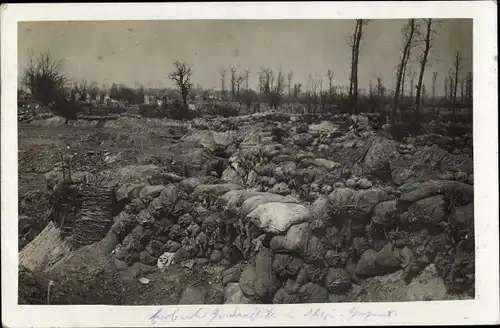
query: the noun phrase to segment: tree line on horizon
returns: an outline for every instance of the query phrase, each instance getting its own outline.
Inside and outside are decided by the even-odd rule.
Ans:
[[[299,103],[305,105],[309,111],[318,112],[334,110],[353,114],[364,111],[379,111],[382,107],[389,108],[390,123],[400,120],[404,112],[409,112],[418,124],[423,106],[449,107],[455,116],[457,108],[468,108],[470,115],[472,108],[472,72],[463,72],[462,64],[464,59],[460,52],[456,50],[447,76],[442,77],[444,92],[444,97],[436,97],[438,73],[432,71],[432,83],[429,91],[423,80],[426,71],[431,65],[431,54],[440,21],[430,19],[409,19],[401,31],[402,38],[400,56],[397,65],[395,77],[396,84],[393,90],[387,89],[381,77],[377,76],[374,82],[370,79],[368,92],[359,88],[358,75],[361,45],[371,20],[358,19],[348,42],[351,52],[349,87],[344,90],[339,89],[334,80],[335,74],[331,68],[326,73],[326,78],[309,76],[307,86],[293,81],[293,70],[285,73],[281,67],[277,71],[263,67],[257,72],[258,86],[256,91],[249,87],[249,78],[251,73],[248,69],[238,72],[234,66],[220,69],[220,90],[204,89],[200,86],[195,87],[191,81],[193,65],[175,59],[168,77],[172,82],[173,88],[165,88],[163,93],[175,98],[176,93],[181,112],[189,110],[188,99],[196,97],[207,99],[210,94],[218,94],[217,99],[241,103],[249,107],[254,102],[266,102],[271,109],[277,109],[284,103]],[[40,54],[30,53],[29,61],[22,74],[21,85],[30,91],[32,98],[44,104],[79,101],[78,95],[89,95],[92,100],[102,98],[106,93],[112,99],[124,101],[129,104],[144,104],[146,95],[160,91],[137,84],[133,88],[122,84],[113,83],[110,87],[84,81],[70,85],[70,80],[64,72],[62,60],[53,58],[49,51]],[[419,70],[414,70],[411,64],[413,56]],[[404,89],[409,83],[409,90]]]

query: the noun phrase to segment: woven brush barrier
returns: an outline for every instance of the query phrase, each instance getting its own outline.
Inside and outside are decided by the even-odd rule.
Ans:
[[[60,228],[62,238],[69,242],[71,246],[77,249],[83,246],[91,244],[100,240],[105,237],[113,222],[117,209],[117,203],[114,189],[86,182],[79,183],[69,182],[62,182],[56,189],[50,197],[49,201],[52,207],[50,219]]]

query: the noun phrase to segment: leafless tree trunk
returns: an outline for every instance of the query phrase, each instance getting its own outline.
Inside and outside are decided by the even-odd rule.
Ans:
[[[327,72],[327,75],[329,83],[329,92],[332,93],[333,93],[333,82],[334,74],[332,70],[330,68]]]
[[[236,95],[236,69],[235,67],[231,67],[230,69],[231,79],[231,100],[234,101],[235,101]]]
[[[271,69],[267,69],[261,68],[262,80],[262,85],[263,93],[266,97],[269,103],[270,107],[276,109],[280,103],[285,87],[285,78],[282,72],[281,67],[276,78],[275,77],[273,72]]]
[[[422,84],[421,89],[421,94],[419,102],[419,104],[423,104],[421,105],[425,106],[427,97],[426,85],[424,84]]]
[[[470,111],[472,111],[473,95],[473,77],[471,72],[469,72],[467,73],[466,82],[466,90],[467,106],[468,106]]]
[[[220,71],[221,83],[221,96],[225,101],[226,97],[225,83],[226,75],[226,69],[222,68]]]
[[[409,72],[409,73],[410,91],[409,96],[410,104],[413,104],[413,98],[414,92],[415,80],[417,73],[412,69],[414,68],[410,67]]]
[[[403,73],[408,62],[410,53],[410,49],[413,45],[413,40],[415,33],[415,19],[410,19],[406,25],[403,29],[404,41],[404,47],[402,53],[400,62],[398,66],[397,73],[397,77],[395,93],[391,119],[391,124],[395,124],[396,120],[397,111],[399,107],[399,101],[401,89]]]
[[[355,113],[358,99],[358,74],[359,52],[360,46],[363,35],[363,28],[370,22],[365,19],[356,19],[356,25],[350,44],[352,50],[351,65],[350,86],[349,90],[350,108],[351,113]]]
[[[187,97],[192,86],[192,83],[190,82],[190,78],[192,74],[192,66],[185,63],[181,63],[181,62],[177,60],[173,62],[174,70],[169,74],[169,78],[174,81],[178,89],[178,91],[181,95],[185,108],[188,108],[187,101]]]
[[[423,52],[420,58],[420,70],[416,93],[417,91],[416,98],[415,109],[416,121],[419,125],[420,106],[423,78],[425,69],[427,65],[428,58],[429,52],[432,46],[432,19],[429,18],[424,20],[426,28],[424,43],[425,44]]]
[[[447,76],[444,80],[444,100],[447,101],[449,99],[448,94],[448,83],[449,79]]]
[[[292,83],[293,75],[294,75],[292,71],[290,71],[287,76],[288,88],[288,92],[290,99],[292,96]]]
[[[461,89],[460,103],[463,105],[465,104],[465,90],[466,78],[463,78],[461,81],[460,85]]]
[[[453,101],[454,95],[453,97],[454,83],[454,79],[452,70],[450,69],[448,73],[448,92],[449,94],[448,101],[452,103]]]
[[[259,82],[259,93],[261,97],[264,93],[264,89],[265,75],[264,68],[261,68],[258,74]]]
[[[402,75],[401,85],[401,89],[400,96],[404,98],[405,94],[405,86],[407,79],[407,75],[406,73],[407,69],[407,65],[404,65]]]
[[[432,98],[433,106],[436,107],[436,85],[437,77],[438,73],[437,72],[433,72],[432,79]]]
[[[245,79],[244,76],[238,76],[235,81],[236,87],[236,98],[235,98],[238,102],[240,99],[240,92],[241,86],[243,83]]]
[[[248,90],[249,88],[249,82],[250,70],[248,69],[247,68],[244,72],[245,88],[245,90]]]
[[[454,83],[453,108],[453,114],[456,114],[457,96],[458,83],[459,79],[460,70],[461,66],[460,66],[462,59],[461,53],[457,51],[455,54],[454,69]]]

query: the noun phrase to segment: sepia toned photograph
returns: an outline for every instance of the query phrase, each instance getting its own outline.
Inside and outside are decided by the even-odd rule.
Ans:
[[[500,323],[498,187],[498,116],[496,18],[492,2],[380,2],[269,2],[201,3],[1,4],[0,9],[1,60],[2,324],[8,327],[72,327],[315,326],[464,325]]]
[[[103,21],[21,22],[18,31],[19,304],[105,304],[120,305],[337,303],[342,302],[385,302],[474,299],[475,286],[474,228],[472,19],[421,19],[285,20]]]

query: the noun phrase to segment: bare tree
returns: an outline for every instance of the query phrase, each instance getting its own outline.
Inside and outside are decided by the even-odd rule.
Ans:
[[[425,68],[426,68],[428,60],[428,56],[431,48],[433,40],[432,35],[433,34],[432,25],[433,22],[431,18],[427,19],[424,19],[425,25],[426,27],[425,32],[424,45],[424,49],[420,58],[420,69],[417,87],[416,94],[415,112],[417,125],[419,123],[420,107],[421,96],[422,90],[422,86]],[[433,90],[434,86],[435,82],[433,82]],[[435,78],[433,75],[433,81]]]
[[[258,74],[259,84],[259,94],[262,96],[264,94],[264,90],[265,74],[265,69],[261,67],[261,68]]]
[[[384,87],[382,78],[379,75],[377,78],[377,93],[378,97],[382,99],[385,95],[385,87]]]
[[[414,40],[416,29],[415,19],[409,19],[408,23],[407,23],[403,29],[403,40],[404,45],[402,51],[401,58],[397,70],[397,78],[391,119],[391,124],[394,124],[396,120],[397,111],[399,107],[399,101],[402,83],[403,83],[403,72],[405,71],[409,58],[410,54],[410,50],[414,45]]]
[[[226,89],[225,85],[226,79],[226,69],[222,68],[221,68],[220,72],[221,84],[221,95],[222,99],[226,99]]]
[[[64,98],[64,88],[68,80],[65,73],[62,72],[63,64],[62,59],[54,59],[49,51],[36,54],[31,49],[27,66],[22,73],[21,80],[21,84],[31,92],[33,98],[39,101],[43,104],[48,104],[54,101],[58,101]]]
[[[359,52],[361,41],[363,37],[363,29],[369,22],[369,20],[363,19],[356,19],[356,26],[352,36],[349,43],[352,52],[351,57],[351,66],[350,81],[349,94],[350,110],[352,113],[356,111],[357,102],[358,98],[358,70],[359,56]]]
[[[465,87],[467,78],[465,77],[461,79],[460,85],[461,93],[460,98],[460,102],[463,106],[465,103]]]
[[[452,103],[453,101],[454,95],[453,97],[454,84],[454,80],[453,73],[452,69],[449,69],[448,74],[447,83],[448,81],[448,92],[449,94],[448,101]]]
[[[288,91],[289,97],[292,97],[292,81],[294,73],[291,71],[290,71],[287,76],[288,87]]]
[[[192,86],[192,83],[190,82],[190,78],[192,74],[192,65],[188,65],[187,63],[182,63],[176,59],[173,63],[173,71],[169,75],[169,79],[173,80],[177,87],[177,91],[181,94],[182,100],[185,108],[188,108],[187,97]]]
[[[413,99],[415,83],[415,79],[417,74],[417,72],[413,70],[414,69],[410,66],[408,74],[409,76],[410,88],[410,92],[409,94],[410,104],[414,105],[413,104]]]
[[[302,85],[303,84],[295,84],[293,88],[293,99],[297,100],[301,96],[302,90],[301,91]]]
[[[444,99],[446,102],[449,98],[448,86],[449,76],[444,79]]]
[[[472,110],[473,94],[473,77],[471,72],[469,72],[467,73],[466,82],[466,90],[467,106],[469,106],[469,109]]]
[[[330,69],[328,69],[327,74],[328,79],[329,83],[329,89],[328,89],[330,93],[333,93],[334,90],[333,83],[334,74],[332,70]]]
[[[245,90],[248,90],[249,88],[249,81],[250,71],[249,69],[245,69],[244,74],[245,86]]]
[[[433,105],[435,108],[436,104],[436,85],[438,73],[437,72],[433,72],[432,77],[432,99]]]
[[[245,77],[240,75],[241,76],[237,76],[235,81],[236,87],[236,100],[238,100],[239,102],[240,96],[240,92],[241,86],[245,80]]]
[[[419,98],[418,103],[424,105],[425,105],[427,98],[427,94],[426,85],[424,84],[422,84],[421,89],[421,96],[417,98]]]
[[[231,98],[233,102],[235,100],[236,92],[236,69],[235,67],[231,67],[230,69],[231,79]]]
[[[285,76],[284,76],[282,68],[280,66],[278,73],[278,75],[276,81],[276,85],[274,91],[274,99],[273,103],[275,108],[279,105],[282,99],[282,96],[285,89]]]
[[[460,52],[456,50],[455,54],[454,67],[454,71],[453,100],[453,111],[452,109],[453,114],[456,114],[457,96],[457,92],[459,77],[461,66],[461,62],[463,59]]]

